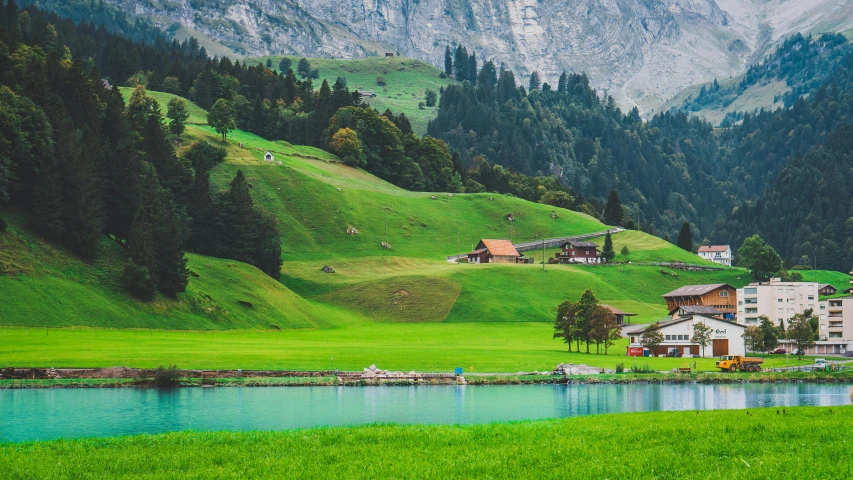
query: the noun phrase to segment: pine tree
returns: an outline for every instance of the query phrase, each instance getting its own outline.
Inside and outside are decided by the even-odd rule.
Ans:
[[[557,88],[558,93],[563,93],[563,94],[567,93],[568,87],[568,77],[566,72],[564,71],[559,78],[558,83],[558,90]]]
[[[623,222],[623,209],[618,194],[615,190],[611,190],[605,207],[602,220],[605,224],[613,226],[621,226]]]
[[[611,236],[609,230],[606,235],[603,249],[601,254],[605,261],[608,262],[612,261],[615,257],[615,253]]]
[[[534,71],[530,76],[529,82],[529,86],[528,90],[530,91],[539,90],[541,87],[541,83],[540,78],[538,72]]]
[[[275,217],[264,212],[256,211],[255,218],[257,234],[255,248],[253,264],[262,271],[271,277],[277,280],[279,279],[282,264],[281,251],[281,235]]]
[[[158,288],[163,294],[173,297],[178,293],[185,291],[188,280],[187,262],[184,249],[184,239],[186,235],[186,223],[184,217],[173,202],[171,193],[166,190],[161,190],[158,200],[157,223],[157,267],[159,275]]]
[[[678,235],[677,242],[677,246],[682,249],[689,252],[693,252],[693,242],[691,226],[688,222],[684,222]]]
[[[476,86],[477,80],[477,74],[478,70],[477,65],[476,54],[472,53],[468,60],[467,65],[468,71],[467,76],[467,80],[470,82],[472,86]]]
[[[453,72],[453,62],[451,50],[448,44],[446,47],[444,59],[444,71],[446,75],[450,76]]]
[[[145,301],[153,298],[159,280],[156,233],[158,226],[157,210],[160,191],[155,170],[148,162],[142,163],[139,181],[139,192],[136,212],[134,216],[127,245],[128,261],[123,273],[123,281],[126,288],[134,295]]]
[[[467,79],[468,71],[468,65],[469,57],[466,49],[461,45],[459,45],[456,50],[453,64],[455,77],[456,80],[461,82]]]
[[[248,182],[242,170],[238,170],[225,195],[226,210],[224,219],[226,223],[225,228],[227,243],[224,248],[223,256],[254,265],[253,259],[256,246],[256,231],[255,216],[252,199],[249,190]]]

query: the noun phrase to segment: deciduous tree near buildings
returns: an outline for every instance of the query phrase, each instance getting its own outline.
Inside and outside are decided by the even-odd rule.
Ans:
[[[698,322],[693,325],[693,334],[690,341],[695,344],[700,344],[702,351],[702,356],[705,357],[705,347],[711,343],[713,336],[713,329],[702,322]]]
[[[658,323],[653,323],[640,335],[640,343],[654,353],[659,345],[664,342],[664,337]]]

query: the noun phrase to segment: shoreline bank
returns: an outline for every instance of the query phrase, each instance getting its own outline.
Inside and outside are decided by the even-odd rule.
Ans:
[[[511,375],[501,374],[456,377],[452,375],[434,375],[423,378],[367,378],[355,380],[342,380],[342,372],[300,372],[268,371],[266,375],[260,375],[256,372],[221,371],[217,375],[182,372],[180,378],[169,384],[157,383],[151,371],[124,369],[123,376],[82,376],[59,378],[38,377],[0,378],[0,389],[87,388],[207,388],[240,387],[372,386],[496,385],[562,385],[679,384],[808,383],[853,383],[853,371],[829,372],[767,372],[745,373],[700,373],[684,374],[662,373],[638,374],[554,375],[530,374]]]

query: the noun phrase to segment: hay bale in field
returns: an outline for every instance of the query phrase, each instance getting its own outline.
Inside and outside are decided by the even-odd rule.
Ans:
[[[327,265],[325,266],[323,266],[321,270],[326,273],[335,273],[334,269],[331,267]]]

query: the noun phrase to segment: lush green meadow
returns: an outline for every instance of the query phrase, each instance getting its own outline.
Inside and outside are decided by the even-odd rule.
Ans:
[[[591,288],[602,302],[639,315],[631,320],[642,324],[663,318],[667,313],[661,295],[685,284],[728,283],[738,287],[750,282],[747,272],[738,268],[700,272],[675,271],[638,263],[679,261],[712,264],[655,237],[633,231],[613,235],[616,251],[628,245],[631,264],[599,266],[546,265],[543,270],[540,251],[527,252],[537,264],[477,265],[447,262],[446,256],[471,250],[480,238],[512,238],[515,242],[606,231],[607,226],[583,214],[496,194],[448,194],[405,191],[362,171],[341,164],[335,156],[319,149],[270,141],[242,131],[231,132],[225,144],[208,125],[189,125],[179,152],[198,139],[227,148],[227,160],[212,171],[213,184],[224,189],[239,168],[247,174],[255,203],[277,216],[283,235],[283,265],[279,283],[250,266],[237,262],[189,254],[190,284],[176,299],[158,296],[151,302],[140,302],[128,296],[120,286],[123,253],[117,243],[105,238],[94,260],[82,259],[44,241],[28,227],[28,217],[20,212],[4,211],[10,229],[0,236],[0,326],[25,327],[0,330],[0,357],[13,366],[152,366],[173,363],[183,368],[324,369],[335,356],[337,367],[357,370],[374,363],[384,368],[445,371],[458,366],[483,371],[551,370],[559,362],[585,363],[610,368],[626,360],[624,342],[612,348],[609,356],[567,354],[564,345],[550,338],[555,306]],[[849,278],[839,272],[815,272],[817,280],[845,288]],[[651,359],[651,368],[665,370],[684,364],[677,359]],[[283,165],[264,163],[261,156],[270,150]],[[154,98],[164,105],[172,96],[153,92]],[[712,361],[699,359],[700,369],[712,369]],[[38,331],[35,327],[78,327]],[[336,273],[323,273],[322,266],[330,265]]]
[[[0,328],[0,356],[6,365],[21,367],[102,367],[125,366],[145,368],[174,364],[183,369],[227,369],[326,370],[333,367],[349,371],[359,371],[373,364],[388,370],[449,372],[460,366],[468,373],[550,371],[559,363],[585,364],[610,369],[623,362],[627,368],[633,367],[636,359],[625,356],[627,340],[623,339],[610,348],[608,354],[568,353],[566,344],[552,338],[552,327],[545,323],[378,323],[361,320],[332,329],[274,330],[186,331],[133,329],[65,328]],[[637,358],[635,363],[661,372],[690,365],[695,361],[699,371],[715,371],[713,358]],[[767,356],[765,367],[787,366],[785,356]],[[797,365],[797,358],[790,357],[787,365]],[[802,364],[812,363],[807,357]]]
[[[164,116],[166,115],[168,103],[175,97],[179,98],[185,101],[189,115],[186,123],[190,124],[207,125],[207,112],[186,98],[170,93],[154,91],[147,91],[147,95],[157,101],[160,106],[161,111]],[[135,89],[131,87],[119,87],[122,95],[126,103]]]
[[[7,478],[104,478],[176,477],[391,478],[688,478],[693,479],[848,478],[853,474],[848,429],[853,406],[826,408],[807,407],[787,408],[783,417],[775,409],[663,412],[600,415],[553,420],[454,426],[432,425],[377,425],[343,428],[321,428],[275,432],[186,432],[111,438],[48,441],[0,445],[0,469]]]
[[[400,57],[387,57],[383,56],[349,60],[316,58],[309,59],[312,69],[319,69],[320,79],[315,81],[315,86],[326,79],[332,86],[338,77],[344,77],[350,90],[370,91],[376,94],[376,98],[365,98],[364,102],[369,104],[381,113],[388,109],[395,113],[404,112],[409,119],[415,132],[420,136],[426,133],[427,123],[437,115],[437,106],[420,108],[419,103],[425,101],[425,92],[429,88],[438,94],[441,87],[457,82],[448,78],[440,78],[441,71],[435,67],[419,60]],[[266,64],[267,59],[272,60],[272,68],[277,70],[282,57],[275,56],[249,59],[244,61]],[[292,69],[296,70],[300,57],[287,57],[293,62]],[[384,87],[376,83],[379,76],[384,77],[386,83]]]

